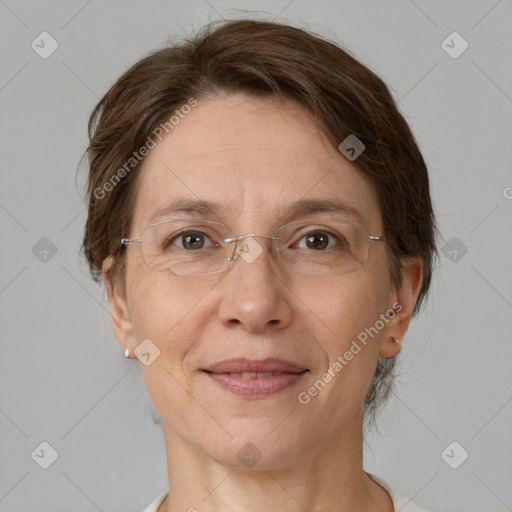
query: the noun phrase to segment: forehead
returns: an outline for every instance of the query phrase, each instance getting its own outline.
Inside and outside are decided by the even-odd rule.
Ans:
[[[357,168],[328,143],[306,111],[287,100],[253,98],[239,93],[216,99],[203,100],[187,114],[183,116],[170,132],[150,151],[143,164],[137,183],[133,230],[140,230],[149,223],[172,213],[170,206],[179,202],[204,203],[202,219],[211,215],[237,229],[239,224],[250,222],[252,227],[268,227],[281,220],[290,220],[287,215],[305,213],[314,206],[316,200],[330,201],[332,205],[346,206],[346,212],[362,218],[353,219],[375,229],[382,229],[376,196],[372,188]]]

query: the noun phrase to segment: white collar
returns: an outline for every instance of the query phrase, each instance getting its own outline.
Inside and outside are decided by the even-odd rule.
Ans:
[[[384,488],[389,495],[393,503],[396,512],[426,512],[425,510],[419,507],[410,499],[404,494],[398,491],[392,490],[386,482],[372,474],[366,473],[367,475],[379,485]],[[159,496],[142,512],[156,512],[167,496],[168,491],[166,491]]]

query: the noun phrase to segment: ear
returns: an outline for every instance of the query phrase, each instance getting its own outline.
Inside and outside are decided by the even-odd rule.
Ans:
[[[402,340],[406,333],[410,323],[421,287],[423,276],[423,260],[418,256],[406,258],[402,260],[403,268],[402,272],[403,276],[402,283],[396,287],[390,296],[391,300],[388,311],[393,310],[394,314],[391,319],[391,314],[387,315],[390,319],[383,330],[380,345],[379,356],[383,358],[391,358],[396,356],[400,352],[401,344],[393,339]]]
[[[110,309],[111,324],[113,329],[114,334],[120,344],[124,350],[130,347],[130,358],[133,358],[134,337],[133,332],[133,325],[129,311],[128,305],[125,297],[121,296],[119,289],[113,282],[109,270],[114,262],[113,257],[109,256],[103,261],[102,268],[102,276],[104,284],[108,294]]]

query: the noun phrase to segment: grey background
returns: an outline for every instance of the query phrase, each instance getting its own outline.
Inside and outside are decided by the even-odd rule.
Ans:
[[[393,90],[401,108],[411,124],[430,169],[433,195],[443,238],[451,243],[442,258],[429,302],[404,339],[397,392],[380,416],[380,435],[369,436],[364,465],[431,511],[512,511],[512,385],[510,332],[512,300],[511,232],[512,194],[511,152],[512,120],[512,1],[458,1],[224,1],[54,1],[0,0],[0,150],[2,182],[0,193],[1,256],[0,275],[0,512],[140,511],[168,486],[162,427],[154,424],[137,360],[127,361],[112,333],[104,290],[93,282],[78,255],[85,219],[83,196],[84,170],[75,171],[86,144],[86,124],[89,112],[115,79],[144,53],[163,45],[172,34],[187,34],[212,19],[243,16],[239,9],[266,12],[337,40],[383,77]],[[452,441],[457,441],[470,455],[458,469],[452,469],[440,455]],[[445,52],[440,43],[455,30],[469,43],[469,48],[455,60]],[[58,459],[47,469],[42,469],[30,455],[44,440],[58,452]],[[45,60],[30,47],[42,31],[48,31],[60,46]],[[41,261],[48,243],[46,236],[58,250]],[[449,453],[455,462],[461,453],[459,448]]]

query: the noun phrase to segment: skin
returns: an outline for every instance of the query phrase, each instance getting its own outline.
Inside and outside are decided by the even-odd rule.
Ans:
[[[366,267],[337,277],[297,277],[286,275],[272,258],[270,241],[254,237],[267,250],[250,264],[239,258],[229,272],[198,278],[171,277],[148,269],[141,258],[138,244],[127,247],[126,294],[122,296],[107,276],[111,258],[104,260],[103,275],[109,295],[113,330],[123,348],[130,347],[131,358],[139,342],[149,337],[162,353],[150,366],[140,365],[151,400],[162,419],[167,451],[170,494],[158,511],[186,511],[193,507],[199,512],[280,510],[392,512],[393,505],[386,491],[367,476],[362,467],[362,403],[373,377],[379,357],[394,357],[401,348],[392,338],[404,338],[421,285],[422,265],[420,258],[406,260],[402,286],[392,286],[387,268],[385,244],[373,243]],[[139,179],[131,237],[138,237],[155,209],[177,195],[211,200],[225,205],[220,218],[238,234],[265,233],[284,223],[276,212],[284,212],[291,203],[303,197],[340,198],[362,212],[371,234],[383,234],[382,221],[375,193],[356,167],[325,140],[308,114],[289,100],[259,99],[238,93],[201,101],[147,156]],[[235,357],[258,359],[278,357],[298,363],[310,370],[299,384],[261,399],[237,396],[213,383],[200,369],[221,360]],[[358,334],[374,322],[397,301],[403,308],[306,406],[299,403],[296,396],[317,381],[349,347]],[[257,446],[262,458],[250,469],[236,455],[249,442]]]

